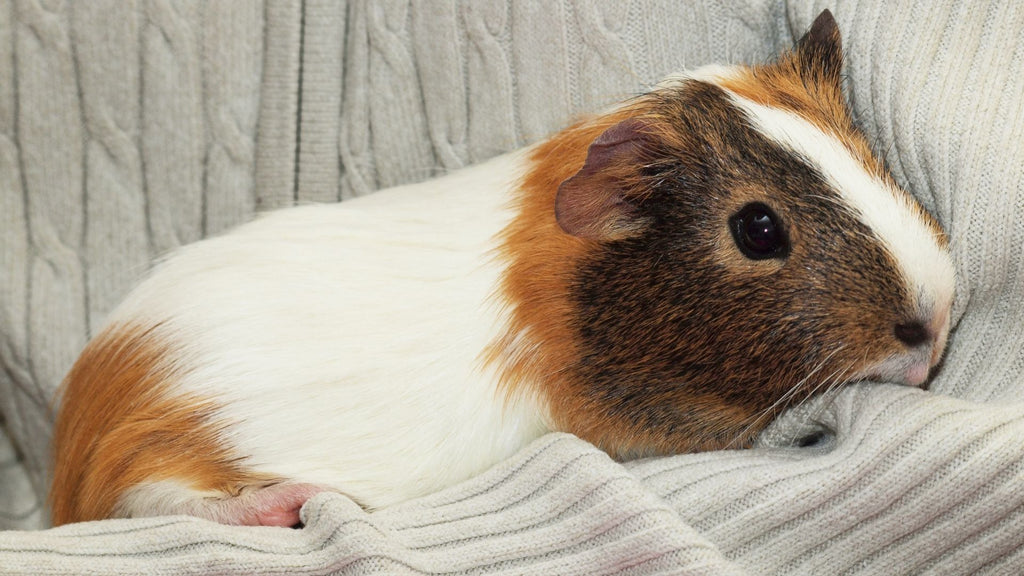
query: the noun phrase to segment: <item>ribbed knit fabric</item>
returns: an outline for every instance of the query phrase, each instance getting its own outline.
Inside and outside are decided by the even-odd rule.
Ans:
[[[769,1],[488,1],[327,0],[75,2],[15,0],[0,5],[0,509],[0,573],[69,574],[497,573],[502,574],[1024,574],[1024,250],[1024,7],[1013,1]],[[790,44],[825,6],[832,9],[844,34],[849,98],[857,117],[902,184],[919,196],[949,231],[960,279],[947,358],[929,393],[889,385],[859,384],[788,412],[764,433],[753,450],[694,454],[619,464],[573,436],[551,434],[479,477],[434,495],[368,514],[340,495],[319,495],[303,509],[306,529],[236,528],[180,517],[87,523],[43,531],[47,456],[52,393],[93,330],[156,256],[250,218],[257,211],[310,201],[334,201],[449,171],[541,138],[580,114],[634,93],[670,72],[711,62],[755,62]]]

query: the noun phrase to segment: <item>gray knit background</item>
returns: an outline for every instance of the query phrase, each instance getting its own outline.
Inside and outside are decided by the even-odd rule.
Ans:
[[[71,574],[499,573],[504,574],[1024,574],[1024,152],[1024,5],[1016,1],[526,0],[277,0],[251,1],[1,0],[0,22],[0,573]],[[896,174],[948,227],[960,277],[953,334],[944,366],[930,393],[887,385],[860,385],[787,414],[765,433],[754,450],[707,453],[619,464],[574,437],[552,434],[481,476],[444,492],[368,515],[336,494],[317,497],[304,509],[305,530],[227,527],[180,517],[88,523],[43,531],[51,395],[89,336],[155,257],[268,210],[298,202],[342,200],[400,183],[425,179],[539,139],[580,114],[634,93],[667,73],[711,62],[758,62],[790,44],[825,6],[833,10],[845,38],[848,93],[858,119]],[[818,443],[797,448],[796,440],[824,431]]]

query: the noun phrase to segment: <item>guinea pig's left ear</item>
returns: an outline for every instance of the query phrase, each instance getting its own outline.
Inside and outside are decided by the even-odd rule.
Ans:
[[[640,231],[647,221],[639,214],[636,199],[630,197],[630,189],[636,185],[636,168],[640,162],[647,137],[643,121],[635,119],[627,119],[616,124],[606,130],[590,144],[584,165],[576,174],[560,183],[555,203],[555,217],[562,230],[574,236],[597,240],[611,240],[627,237]]]
[[[842,64],[843,59],[841,37],[838,26],[831,12],[826,8],[815,20],[809,29],[797,43],[794,53],[797,60],[801,75],[817,83],[839,84],[841,78]]]

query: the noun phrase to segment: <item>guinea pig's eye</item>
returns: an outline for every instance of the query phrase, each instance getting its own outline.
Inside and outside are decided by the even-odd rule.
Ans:
[[[788,253],[789,246],[787,237],[782,227],[780,220],[770,208],[760,203],[752,203],[745,206],[730,218],[729,223],[734,240],[740,250],[746,257],[756,260],[785,257]]]

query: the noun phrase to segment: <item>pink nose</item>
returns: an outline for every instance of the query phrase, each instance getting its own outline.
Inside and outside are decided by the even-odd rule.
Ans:
[[[931,314],[894,325],[893,332],[894,337],[910,349],[918,349],[928,346],[931,350],[930,365],[934,366],[941,357],[947,340],[951,317],[951,303],[947,302],[935,308]]]
[[[914,320],[898,324],[894,328],[894,336],[908,348],[907,353],[914,360],[900,371],[899,379],[910,386],[919,386],[927,381],[931,368],[938,364],[942,357],[947,340],[950,322],[950,306],[946,305],[939,308],[931,318],[924,321]]]

